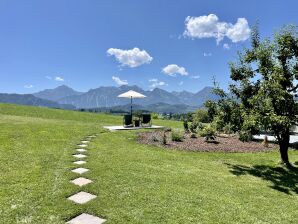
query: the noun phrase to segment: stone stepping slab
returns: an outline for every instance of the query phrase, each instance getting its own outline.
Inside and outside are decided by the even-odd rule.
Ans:
[[[73,156],[77,158],[81,158],[79,159],[83,158],[86,158],[88,156],[81,154],[74,154]]]
[[[102,224],[107,221],[106,220],[89,214],[84,213],[80,215],[67,222],[67,224]]]
[[[83,168],[75,168],[77,169],[73,169],[72,172],[79,174],[82,174],[89,171],[89,169]]]
[[[69,197],[68,196],[68,200],[70,200],[78,204],[84,204],[96,198],[98,196],[85,192],[82,191],[80,192]]]
[[[77,149],[76,150],[76,151],[81,152],[86,152],[88,150],[81,148]]]
[[[84,147],[84,148],[88,146],[85,144],[78,144],[79,147]]]
[[[75,164],[80,165],[87,163],[86,162],[86,161],[79,160],[79,161],[72,162]]]
[[[82,177],[78,177],[80,178],[77,178],[71,181],[72,183],[81,187],[88,184],[92,183],[93,181],[89,179]]]
[[[83,140],[82,139],[81,143],[86,144],[90,142],[91,141]]]

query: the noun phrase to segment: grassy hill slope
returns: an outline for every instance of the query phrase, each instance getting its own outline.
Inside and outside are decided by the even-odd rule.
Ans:
[[[63,223],[80,213],[85,212],[106,218],[111,223],[298,223],[298,217],[298,173],[276,166],[278,159],[278,152],[262,153],[198,153],[170,150],[139,144],[135,141],[136,136],[134,131],[115,132],[111,133],[103,131],[102,125],[121,124],[121,117],[103,114],[96,114],[4,104],[0,104],[0,168],[1,172],[0,185],[0,223],[19,223],[50,224]],[[80,188],[68,182],[78,176],[69,171],[74,168],[72,155],[75,151],[75,147],[83,137],[97,132],[98,136],[89,146],[86,168],[91,170],[84,175],[95,182]],[[65,198],[81,190],[98,195],[96,199],[84,205],[76,205]],[[154,123],[174,127],[181,127],[181,122],[161,121],[154,121]],[[298,151],[290,151],[291,161],[298,161]]]

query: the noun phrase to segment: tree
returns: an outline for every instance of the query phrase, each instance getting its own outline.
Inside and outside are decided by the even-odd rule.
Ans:
[[[286,26],[276,33],[273,40],[267,39],[261,41],[257,25],[252,29],[251,40],[251,49],[245,49],[240,53],[237,61],[230,64],[231,78],[235,83],[230,86],[231,91],[241,100],[244,120],[243,129],[250,129],[254,131],[267,129],[273,132],[278,141],[281,160],[284,164],[289,165],[288,153],[290,134],[290,128],[298,123],[295,111],[297,107],[295,97],[298,87],[297,81],[298,77],[298,41],[297,28],[293,26]]]
[[[216,81],[214,77],[213,80],[213,85],[214,83],[213,93],[220,97],[217,101],[206,101],[205,106],[207,109],[207,113],[208,117],[214,124],[217,130],[217,131],[232,132],[237,132],[241,129],[243,121],[241,114],[240,104],[237,101],[234,96],[225,92],[224,90],[220,88],[218,83]]]

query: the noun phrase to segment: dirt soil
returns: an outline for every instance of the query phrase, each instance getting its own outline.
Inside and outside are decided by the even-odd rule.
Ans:
[[[247,142],[243,142],[238,139],[238,136],[217,136],[215,141],[211,142],[205,142],[203,137],[190,138],[190,134],[185,134],[184,138],[182,142],[176,142],[171,140],[171,133],[169,132],[166,133],[167,144],[163,145],[162,141],[163,137],[163,131],[154,131],[150,132],[143,132],[139,133],[138,139],[139,143],[151,145],[162,146],[168,148],[191,151],[219,152],[262,152],[271,151],[279,147],[275,144],[270,143],[268,147],[266,147],[260,142],[255,141]]]

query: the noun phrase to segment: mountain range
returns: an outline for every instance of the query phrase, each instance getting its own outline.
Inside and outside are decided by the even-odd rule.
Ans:
[[[8,103],[26,105],[43,107],[56,108],[63,109],[67,109],[71,110],[76,109],[73,105],[70,105],[60,104],[56,102],[44,99],[38,98],[31,94],[12,94],[0,93],[0,102],[3,103]]]
[[[175,109],[175,105],[181,109],[177,109],[180,112],[192,110],[196,108],[202,107],[206,100],[217,100],[219,97],[212,93],[213,87],[206,87],[196,93],[192,93],[187,91],[177,92],[178,91],[169,92],[160,88],[156,88],[151,91],[144,90],[135,85],[133,86],[124,85],[119,87],[109,86],[111,87],[101,87],[84,92],[79,92],[65,85],[63,85],[53,89],[47,89],[36,93],[23,95],[21,94],[0,94],[0,102],[24,104],[29,105],[52,107],[65,109],[82,108],[88,109],[91,108],[121,108],[126,109],[128,104],[130,103],[130,99],[120,98],[116,97],[120,94],[129,90],[133,90],[144,94],[147,98],[139,99],[134,99],[134,103],[145,109],[162,108],[159,112],[161,112],[166,107],[168,112]]]

